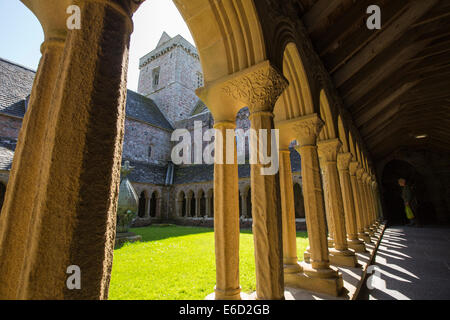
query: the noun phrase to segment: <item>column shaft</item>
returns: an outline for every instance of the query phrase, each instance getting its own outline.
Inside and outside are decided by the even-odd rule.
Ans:
[[[294,200],[292,173],[290,155],[290,150],[280,150],[280,185],[281,197],[282,219],[283,241],[283,253],[284,271],[290,273],[300,272],[301,268],[298,263],[296,239],[295,205]]]
[[[216,276],[215,299],[234,300],[240,299],[239,270],[239,205],[238,172],[237,159],[235,159],[234,164],[221,164],[216,161],[214,168],[214,222],[215,242],[216,264]],[[226,129],[234,130],[236,125],[234,121],[224,122],[215,123],[216,134],[220,134],[226,138]],[[218,150],[222,150],[222,155],[226,155],[227,142],[224,137],[222,144],[218,143],[219,139],[216,138],[216,158],[219,154]],[[236,150],[236,146],[232,145],[231,150]]]

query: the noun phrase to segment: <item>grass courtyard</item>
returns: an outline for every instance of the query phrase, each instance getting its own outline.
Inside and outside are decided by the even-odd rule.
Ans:
[[[131,229],[131,231],[142,236],[142,242],[136,243],[128,243],[114,251],[114,257],[109,299],[114,300],[177,300],[181,299],[194,300],[202,300],[214,290],[215,282],[214,229],[174,226],[149,226],[151,227]],[[244,292],[248,293],[255,290],[255,270],[253,236],[250,231],[242,230],[240,238],[240,283]],[[300,258],[308,245],[307,232],[298,232],[297,237],[297,245]]]

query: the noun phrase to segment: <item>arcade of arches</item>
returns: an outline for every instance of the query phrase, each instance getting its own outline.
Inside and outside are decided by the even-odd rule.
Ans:
[[[440,54],[438,59],[427,59],[441,49],[435,40],[448,31],[449,19],[433,17],[449,7],[444,1],[377,1],[388,19],[386,28],[376,31],[353,27],[355,21],[364,21],[366,1],[291,0],[287,1],[223,0],[173,0],[191,31],[200,55],[205,85],[196,92],[214,116],[216,130],[235,129],[236,113],[244,107],[249,107],[252,129],[280,129],[279,174],[271,176],[261,175],[261,164],[251,165],[250,188],[240,195],[237,164],[214,164],[214,191],[182,190],[177,197],[177,208],[182,216],[214,215],[216,267],[215,299],[239,299],[244,297],[239,284],[239,211],[253,218],[256,274],[256,299],[283,299],[286,285],[338,296],[344,292],[343,274],[334,266],[358,267],[358,255],[375,246],[383,230],[379,165],[383,159],[401,146],[430,149],[441,154],[449,151],[449,133],[443,117],[433,116],[427,108],[429,83],[435,87],[433,93],[448,111],[448,97],[448,79],[440,78],[442,85],[434,86],[427,69],[439,70],[449,56]],[[40,20],[45,34],[41,59],[17,147],[0,218],[0,299],[107,299],[114,247],[115,221],[125,115],[126,77],[130,36],[133,30],[132,17],[142,0],[78,0],[83,18],[81,30],[66,30],[66,9],[72,0],[21,0]],[[304,262],[299,263],[295,234],[296,204],[304,204],[309,243]],[[289,148],[294,140],[301,159],[302,188],[293,185]],[[83,288],[72,291],[66,288],[66,268],[77,264],[83,271]],[[141,215],[158,214],[158,194],[142,192],[140,204]],[[407,127],[418,134],[427,129],[434,139],[424,146],[406,133]],[[409,62],[391,79],[385,80],[379,70],[396,68],[404,60]],[[431,124],[428,128],[418,121],[424,113]],[[418,99],[422,93],[422,103],[406,100],[412,96]],[[389,120],[381,110],[400,120]],[[387,120],[395,129],[381,125]],[[411,32],[418,35],[411,40],[407,37]],[[414,112],[406,113],[406,108],[414,108]]]

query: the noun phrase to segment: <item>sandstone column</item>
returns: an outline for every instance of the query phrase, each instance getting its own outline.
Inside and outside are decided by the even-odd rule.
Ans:
[[[295,208],[294,200],[293,183],[290,154],[290,149],[284,149],[280,151],[280,181],[281,199],[282,219],[283,241],[283,254],[284,270],[285,274],[290,273],[298,273],[302,270],[298,262],[297,252],[296,235]]]
[[[362,208],[362,212],[363,224],[364,231],[367,235],[372,236],[371,231],[369,227],[368,208],[368,202],[366,193],[365,182],[364,184],[365,177],[365,173],[364,169],[360,168],[359,168],[357,172],[357,179],[360,192]]]
[[[326,177],[327,173],[325,168],[326,166],[326,160],[322,157],[321,157],[319,152],[319,166],[320,168],[322,185],[324,197],[325,211],[326,221],[326,225],[328,233],[328,245],[331,249],[334,245],[334,234],[333,217],[331,213],[330,205],[330,201],[329,199],[330,195],[328,185],[328,180]]]
[[[17,299],[22,269],[28,258],[27,255],[30,223],[33,219],[33,200],[40,187],[35,180],[39,174],[40,166],[40,160],[46,147],[44,143],[45,129],[51,106],[51,100],[60,68],[66,34],[65,19],[54,19],[52,24],[42,22],[48,18],[48,14],[42,14],[37,17],[44,26],[45,41],[41,46],[42,55],[33,85],[27,111],[24,117],[16,149],[0,218],[0,299]],[[65,10],[69,1],[62,1],[56,5],[55,10]],[[26,5],[30,5],[29,1]]]
[[[366,225],[370,236],[374,236],[374,229],[372,225],[372,207],[370,195],[369,184],[370,175],[365,170],[362,176],[362,181],[366,206]]]
[[[332,217],[333,223],[334,248],[330,248],[329,252],[330,256],[330,262],[335,265],[354,267],[358,264],[354,253],[348,249],[344,212],[339,176],[337,166],[337,155],[342,145],[338,139],[331,139],[333,140],[320,141],[318,144],[318,151],[321,156],[326,174],[324,175],[326,182],[329,194],[327,201],[329,201],[328,207],[330,211],[329,215]]]
[[[192,207],[191,209],[192,203],[192,196],[188,196],[190,195],[186,196],[186,215],[184,216],[189,217],[191,217]]]
[[[300,153],[301,159],[303,190],[307,228],[310,247],[310,263],[303,263],[303,273],[298,276],[297,286],[310,290],[322,292],[337,296],[341,293],[343,286],[342,276],[337,272],[330,268],[326,228],[325,223],[324,200],[320,177],[318,156],[316,143],[318,135],[323,125],[323,121],[319,118],[317,113],[280,124],[280,127],[290,127],[295,134],[299,146],[295,149]]]
[[[18,292],[1,296],[26,299],[107,299],[114,247],[117,201],[119,186],[125,111],[126,87],[126,74],[128,62],[128,49],[132,25],[131,15],[138,6],[132,1],[121,1],[120,5],[113,1],[82,1],[81,6],[82,23],[81,30],[71,30],[68,35],[61,67],[51,101],[51,107],[46,117],[45,126],[41,127],[45,146],[40,152],[39,173],[27,173],[25,180],[40,187],[32,198],[33,207],[21,212],[27,216],[31,209],[33,218],[27,231],[30,240],[27,244],[26,261],[21,271],[20,286]],[[65,5],[62,9],[58,1],[30,1],[34,10],[46,16],[49,22],[56,20],[58,16],[67,18]],[[81,290],[69,290],[66,283],[68,266],[78,266],[81,271]]]
[[[364,211],[365,211],[362,196],[362,192],[360,180],[361,178],[362,170],[360,170],[360,164],[356,161],[352,161],[350,164],[350,177],[352,185],[352,189],[354,197],[358,233],[358,237],[366,243],[370,243],[370,237],[368,233],[367,234],[365,228],[365,224]]]
[[[176,207],[177,217],[183,217],[183,199],[178,199],[176,202]]]
[[[214,221],[215,241],[216,263],[216,276],[215,299],[233,300],[237,300],[241,298],[241,289],[239,283],[239,204],[238,173],[237,158],[234,164],[225,164],[216,163],[214,167]],[[220,134],[226,138],[226,130],[234,130],[236,127],[235,121],[223,121],[215,123],[216,135]],[[216,157],[219,149],[221,149],[224,156],[226,153],[226,140],[225,138],[221,146],[216,138]],[[237,147],[233,145],[233,151]]]
[[[365,252],[366,250],[364,243],[358,239],[358,234],[356,213],[355,206],[354,196],[351,183],[350,167],[350,163],[352,159],[352,153],[340,153],[338,156],[338,168],[339,172],[341,189],[344,207],[347,237],[348,247],[358,252]]]

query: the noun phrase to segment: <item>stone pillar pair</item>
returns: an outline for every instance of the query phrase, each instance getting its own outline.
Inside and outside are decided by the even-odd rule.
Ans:
[[[259,149],[263,131],[267,133],[267,150],[259,150],[269,156],[274,153],[278,162],[278,147],[272,141],[274,125],[272,112],[276,101],[287,85],[286,80],[267,60],[259,64],[209,84],[207,88],[198,89],[197,93],[211,111],[215,120],[216,133],[221,133],[224,138],[222,145],[218,145],[216,140],[215,186],[214,209],[215,213],[216,277],[215,299],[240,299],[239,272],[239,199],[237,155],[234,151],[234,163],[228,163],[226,153],[226,129],[235,130],[236,113],[243,107],[249,107],[251,126],[257,133],[254,147]],[[256,299],[284,299],[284,286],[283,275],[281,217],[279,179],[278,173],[264,175],[264,169],[270,166],[259,162],[251,165],[251,182],[253,210],[253,230],[255,250],[256,278]],[[224,164],[218,164],[217,158],[223,156]],[[235,139],[233,139],[231,149],[236,151]]]
[[[356,267],[357,263],[357,260],[354,252],[348,249],[346,226],[343,201],[337,162],[338,154],[342,145],[338,139],[331,139],[333,140],[320,141],[318,144],[318,151],[321,158],[324,172],[324,182],[328,195],[325,199],[325,203],[329,202],[327,208],[329,210],[328,214],[331,221],[331,227],[333,239],[333,246],[329,250],[331,264],[342,266]]]
[[[114,247],[117,201],[119,187],[122,147],[125,117],[126,79],[129,41],[132,30],[132,15],[137,6],[134,1],[80,1],[82,21],[81,30],[69,30],[62,56],[62,47],[66,32],[66,10],[72,1],[59,1],[23,0],[25,4],[35,13],[43,26],[46,39],[42,48],[43,54],[33,88],[29,107],[19,139],[4,206],[0,220],[0,299],[107,299]],[[77,266],[81,271],[81,290],[70,290],[67,286],[68,271],[70,266]]]
[[[248,214],[247,201],[248,194],[244,192],[243,191],[240,195],[241,199],[242,217],[242,218],[246,219],[248,218]]]
[[[280,122],[276,124],[280,131],[280,135],[287,141],[296,140],[299,145],[295,148],[300,154],[301,159],[303,190],[307,228],[309,241],[309,260],[298,265],[295,260],[296,255],[294,251],[295,235],[294,231],[295,221],[295,214],[293,209],[289,207],[289,199],[283,206],[283,227],[285,231],[285,242],[290,242],[285,250],[286,258],[285,257],[286,266],[285,281],[290,285],[313,291],[321,292],[337,296],[342,292],[343,286],[342,274],[330,268],[329,254],[325,219],[324,198],[321,179],[317,146],[317,138],[323,126],[323,122],[316,113],[299,118]],[[288,166],[284,164],[284,175],[287,176]],[[287,163],[286,157],[282,163]]]

